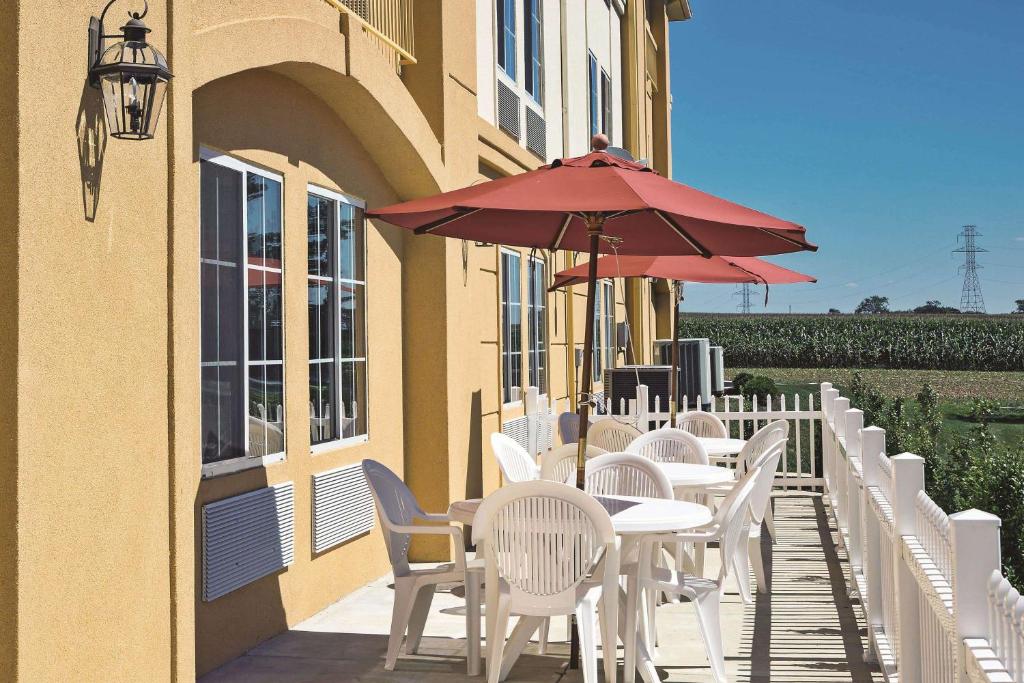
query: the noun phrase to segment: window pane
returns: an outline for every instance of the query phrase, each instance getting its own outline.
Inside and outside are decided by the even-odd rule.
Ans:
[[[341,283],[339,287],[340,291],[340,359],[360,358],[365,357],[365,316],[364,287],[360,285]]]
[[[243,290],[241,261],[242,245],[242,178],[239,172],[205,161],[200,164],[201,188],[201,289],[200,293],[201,343],[201,435],[202,459],[204,463],[244,456],[244,394],[242,369],[243,313],[241,294]]]
[[[248,371],[249,391],[249,416],[248,420],[249,436],[249,456],[254,457],[262,457],[267,454],[267,418],[269,411],[266,402],[266,379],[265,366],[254,365],[249,367]]]
[[[328,359],[333,359],[335,354],[334,339],[334,288],[331,283],[316,281],[310,281],[308,288],[309,360]]]
[[[328,277],[334,277],[333,247],[334,201],[312,195],[308,196],[308,271],[309,275]]]
[[[364,250],[363,243],[365,231],[365,222],[363,209],[345,204],[340,204],[341,210],[341,216],[339,238],[340,252],[341,256],[339,278],[361,281],[365,281],[364,264]]]
[[[283,317],[281,273],[268,271],[265,275],[266,332],[265,330],[266,350],[266,359],[271,360],[283,360]]]
[[[362,361],[346,361],[341,364],[342,373],[341,384],[342,393],[340,418],[342,439],[367,434],[366,397],[366,363]]]
[[[598,70],[596,58],[591,52],[588,57],[588,81],[589,103],[590,129],[591,135],[597,134],[600,130],[598,103]]]
[[[242,387],[241,366],[207,366],[201,369],[201,446],[203,463],[210,463],[244,456],[243,438],[244,432],[242,419],[244,402]]]
[[[315,444],[329,441],[339,438],[337,421],[334,417],[335,408],[338,404],[337,390],[336,363],[331,360],[326,362],[310,363],[310,417],[311,443]]]
[[[247,243],[250,264],[281,268],[281,224],[280,183],[253,173],[247,173],[246,194]]]
[[[249,360],[262,360],[266,358],[265,338],[266,322],[266,302],[265,277],[269,274],[262,270],[250,268],[247,273],[248,283],[247,291],[248,295],[248,330]]]

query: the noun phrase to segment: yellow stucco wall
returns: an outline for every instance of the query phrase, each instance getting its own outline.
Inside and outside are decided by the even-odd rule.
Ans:
[[[368,442],[311,455],[307,403],[306,187],[308,182],[364,198],[370,207],[463,186],[491,174],[517,173],[540,164],[538,159],[477,117],[473,3],[416,0],[418,63],[398,74],[370,35],[320,0],[167,0],[150,4],[151,41],[166,53],[175,76],[154,141],[135,143],[105,139],[97,94],[84,80],[84,35],[93,2],[18,1],[0,23],[0,79],[18,95],[0,100],[0,186],[11,200],[0,205],[0,230],[9,246],[0,256],[8,281],[0,297],[0,496],[0,680],[191,680],[321,609],[389,568],[379,530],[314,557],[310,537],[310,475],[367,457],[380,460],[405,477],[429,511],[443,511],[451,500],[487,493],[501,484],[487,437],[523,409],[501,403],[498,248],[410,234],[383,224],[367,226]],[[283,175],[287,458],[281,463],[202,480],[199,446],[199,149],[206,146]],[[209,603],[201,601],[201,505],[285,480],[295,483],[295,564]],[[562,404],[575,393],[574,347],[584,340],[582,287],[548,297],[548,393]],[[632,300],[618,283],[616,320],[649,315],[650,297]],[[415,547],[416,557],[444,558],[444,542]],[[570,265],[569,254],[551,256],[550,273]]]

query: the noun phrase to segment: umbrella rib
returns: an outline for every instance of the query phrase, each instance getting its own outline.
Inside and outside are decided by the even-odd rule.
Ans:
[[[561,225],[556,237],[549,248],[552,251],[559,249],[569,224],[574,216],[572,213],[567,213],[565,218]]]
[[[437,229],[480,211],[480,208],[460,211],[454,215],[437,220],[414,229],[414,234],[419,235],[428,234]]]
[[[804,250],[810,249],[812,251],[817,251],[817,246],[808,244],[808,243],[793,239],[786,236],[765,228],[757,228],[762,232],[787,242]]]
[[[672,219],[660,210],[655,210],[655,214],[670,227],[703,257],[708,258],[712,256],[711,252],[691,236],[680,226]]]

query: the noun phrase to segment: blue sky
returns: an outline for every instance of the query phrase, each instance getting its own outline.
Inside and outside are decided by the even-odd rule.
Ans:
[[[768,312],[850,310],[866,295],[889,295],[892,308],[907,309],[934,298],[954,307],[960,300],[962,255],[951,255],[961,224],[976,223],[989,253],[980,255],[982,288],[988,312],[1007,312],[1024,293],[1024,39],[1024,3],[1014,0],[855,2],[848,0],[691,0],[694,19],[671,25],[673,173],[677,180],[804,225],[820,252],[771,257],[774,261],[818,276],[819,284],[772,287]],[[684,311],[736,311],[735,286],[687,284]],[[755,311],[763,311],[763,289],[759,288]]]

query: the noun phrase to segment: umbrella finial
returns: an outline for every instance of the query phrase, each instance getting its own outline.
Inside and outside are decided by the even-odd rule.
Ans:
[[[591,147],[593,151],[605,151],[609,146],[610,142],[607,136],[603,133],[596,133],[591,140]]]

